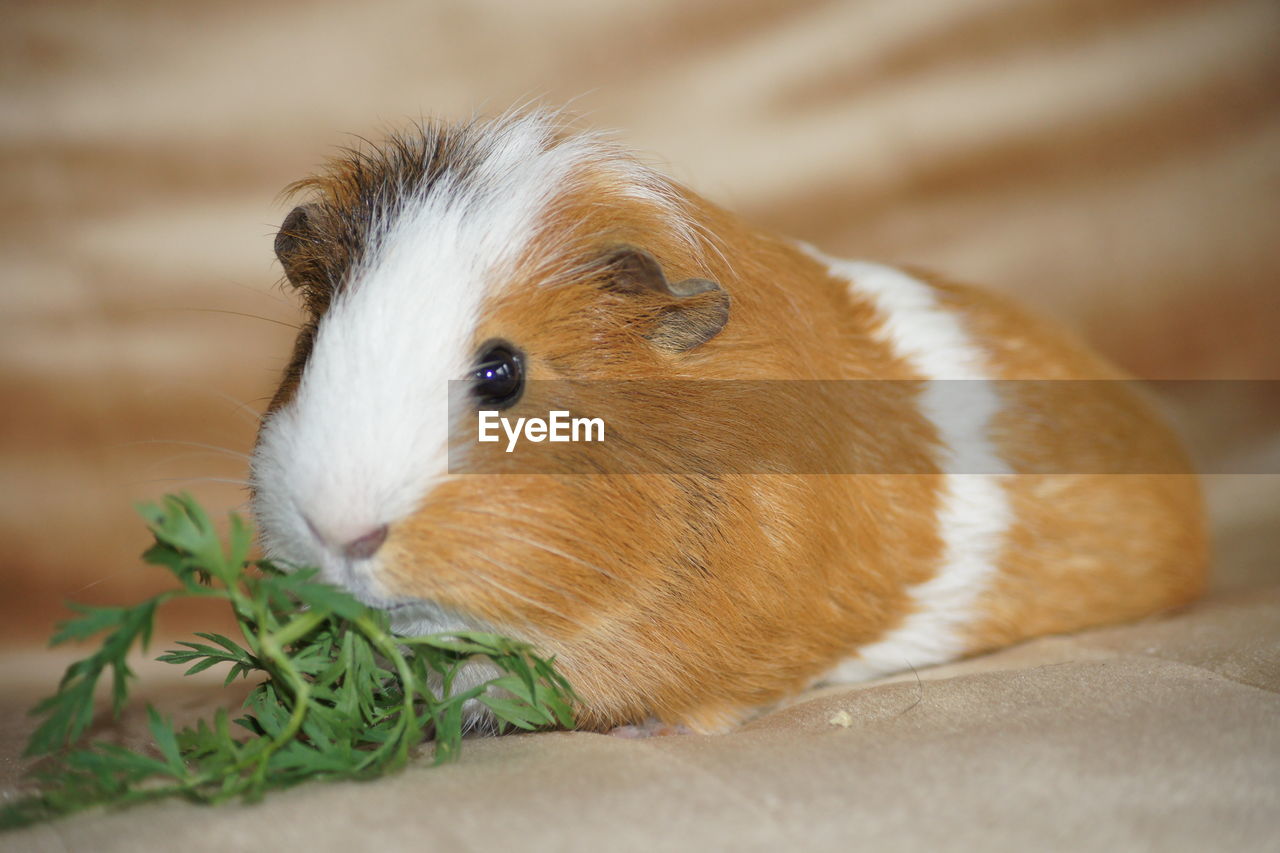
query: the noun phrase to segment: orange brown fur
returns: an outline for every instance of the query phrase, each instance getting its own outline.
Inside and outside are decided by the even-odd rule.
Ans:
[[[1039,635],[1128,620],[1188,603],[1204,591],[1209,546],[1199,487],[1186,454],[1152,406],[1123,381],[1129,378],[1069,335],[997,297],[972,289],[937,283],[978,338],[988,342],[996,379],[1060,381],[1014,383],[1006,387],[1017,394],[1011,404],[1052,414],[1052,422],[1019,418],[1006,411],[994,426],[1003,453],[1019,475],[1008,482],[1017,520],[1008,535],[996,582],[980,601],[985,616],[971,630],[972,652],[987,650]],[[1080,473],[1039,474],[1022,472],[1061,470],[1068,455]]]
[[[713,477],[644,474],[591,477],[507,474],[500,490],[485,477],[461,478],[438,486],[421,512],[392,538],[405,557],[399,587],[536,640],[558,663],[584,698],[578,724],[602,729],[652,716],[705,729],[719,728],[753,708],[808,685],[851,649],[875,638],[904,607],[903,584],[924,580],[938,547],[930,519],[935,488],[929,477],[849,477],[727,474]],[[679,359],[659,353],[642,335],[648,306],[605,294],[591,278],[538,288],[538,278],[512,286],[486,310],[474,343],[496,337],[519,342],[529,354],[533,378],[692,379],[907,376],[890,351],[855,326],[859,313],[842,286],[824,277],[789,246],[752,234],[709,206],[703,208],[730,264],[711,251],[701,266],[637,205],[597,203],[607,189],[597,185],[594,199],[565,199],[556,219],[575,225],[570,243],[632,242],[654,254],[673,278],[697,274],[717,279],[732,293],[734,321],[709,343]],[[806,449],[772,445],[769,433],[754,433],[737,445],[726,435],[711,436],[721,471],[744,470],[733,458],[778,458],[797,468],[796,453],[818,454],[826,463],[843,435]],[[905,434],[886,436],[885,456],[915,453],[926,468],[931,433],[901,386],[884,385],[883,416],[907,427]],[[657,439],[676,419],[716,421],[726,399],[705,394],[702,399],[645,400],[646,420]],[[475,540],[477,506],[511,525],[481,545]],[[776,336],[773,324],[805,327],[809,339],[839,341],[818,358],[804,336]],[[603,415],[607,423],[629,420],[602,399],[583,409]],[[493,594],[483,586],[495,573],[511,594]],[[607,445],[574,447],[575,454],[612,452]],[[815,530],[813,518],[834,519],[827,530]],[[749,420],[766,423],[774,414],[757,410]],[[855,564],[850,566],[850,542],[859,543]],[[788,278],[776,273],[800,265]]]

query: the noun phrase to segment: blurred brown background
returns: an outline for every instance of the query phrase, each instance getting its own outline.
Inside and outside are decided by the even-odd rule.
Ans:
[[[0,308],[0,642],[42,641],[65,599],[129,602],[161,579],[135,558],[148,541],[130,503],[187,487],[219,514],[243,501],[244,454],[290,342],[295,312],[270,253],[273,230],[285,211],[276,194],[338,146],[415,116],[497,112],[531,97],[573,106],[588,126],[611,128],[669,174],[751,219],[841,253],[918,264],[1012,293],[1070,324],[1138,376],[1280,379],[1280,4],[1272,0],[958,0],[694,3],[659,0],[508,2],[65,2],[4,4],[0,35],[0,243],[4,258]],[[1199,454],[1276,454],[1279,447],[1266,409],[1203,399],[1183,412]],[[1232,549],[1237,529],[1274,525],[1274,477],[1211,482],[1221,548]]]

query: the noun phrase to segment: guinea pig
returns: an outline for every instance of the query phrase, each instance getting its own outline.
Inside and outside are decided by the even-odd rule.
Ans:
[[[578,726],[602,731],[650,720],[714,733],[818,682],[850,682],[993,650],[1031,637],[1142,617],[1191,601],[1206,582],[1206,538],[1197,483],[1176,438],[1123,374],[1069,335],[991,293],[885,265],[831,259],[802,243],[761,232],[645,165],[600,134],[572,130],[555,114],[537,110],[463,123],[426,122],[377,145],[345,153],[291,190],[306,197],[283,221],[274,250],[307,311],[290,360],[262,422],[251,462],[252,505],[265,554],[288,564],[318,566],[324,578],[387,612],[401,634],[478,629],[520,638],[554,658],[579,695]],[[587,381],[607,430],[601,442],[558,445],[533,471],[498,444],[455,455],[459,431],[474,430],[480,408],[511,416],[545,416],[535,384]],[[824,426],[803,438],[770,427],[773,415],[800,412]],[[775,396],[742,393],[743,382],[770,382],[790,391]],[[635,472],[615,462],[636,453],[658,466]],[[604,392],[638,382],[662,389],[649,395]],[[728,430],[717,414],[732,409],[742,429]]]

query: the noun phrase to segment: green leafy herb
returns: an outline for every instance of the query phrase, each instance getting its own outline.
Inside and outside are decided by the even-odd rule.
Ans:
[[[239,516],[231,515],[229,540],[225,547],[204,511],[188,495],[138,507],[156,540],[143,559],[170,571],[181,585],[131,607],[72,606],[78,615],[57,627],[52,646],[105,634],[98,651],[68,666],[57,691],[32,710],[45,718],[29,740],[28,756],[49,756],[35,773],[41,792],[0,810],[0,827],[18,826],[100,804],[120,805],[174,795],[212,804],[236,797],[257,799],[266,791],[313,779],[365,779],[403,767],[413,748],[433,733],[436,763],[456,758],[461,746],[464,702],[475,701],[486,706],[501,725],[527,730],[572,724],[572,689],[549,660],[536,656],[528,645],[488,633],[462,632],[407,638],[390,634],[386,615],[317,580],[315,569],[286,573],[266,561],[249,561],[252,533]],[[158,606],[179,597],[221,598],[232,607],[242,638],[204,632],[158,658],[187,668],[188,675],[222,664],[228,667],[225,685],[240,677],[262,676],[244,703],[244,715],[232,720],[226,709],[181,731],[150,705],[146,713],[155,751],[143,753],[105,742],[76,746],[94,719],[94,695],[104,674],[110,672],[111,710],[117,716],[127,701],[132,672],[125,658],[135,646],[147,647]],[[476,658],[491,662],[502,675],[456,694],[452,688],[460,668]]]

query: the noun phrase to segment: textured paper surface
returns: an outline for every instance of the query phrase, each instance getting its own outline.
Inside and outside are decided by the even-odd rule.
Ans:
[[[0,837],[4,850],[155,850],[304,849],[579,850],[731,849],[1272,850],[1280,820],[1274,807],[1280,784],[1280,595],[1275,559],[1278,525],[1242,527],[1221,523],[1238,547],[1221,568],[1219,590],[1185,611],[1137,624],[1030,642],[1001,652],[856,687],[820,687],[726,735],[625,739],[586,733],[551,733],[468,740],[459,763],[439,768],[420,760],[400,775],[370,783],[315,784],[271,795],[262,805],[207,808],[172,801],[117,813],[88,813]],[[0,793],[14,792],[22,762],[15,758],[31,725],[20,710],[46,691],[64,660],[44,652],[0,657],[0,682],[9,686],[0,702]],[[205,712],[223,695],[209,679],[192,687],[156,665],[144,668],[145,696],[181,717]],[[137,709],[103,735],[138,744],[146,742],[145,720]],[[1217,489],[1215,504],[1237,518],[1228,489]]]

